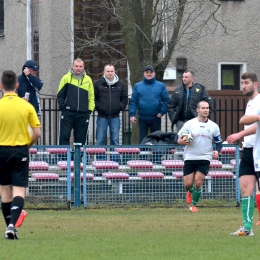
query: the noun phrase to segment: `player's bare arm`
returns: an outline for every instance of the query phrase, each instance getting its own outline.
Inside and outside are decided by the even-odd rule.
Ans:
[[[243,116],[240,120],[239,123],[243,125],[249,125],[254,123],[260,121],[260,115],[247,115]]]
[[[230,144],[235,142],[241,139],[245,136],[251,135],[256,133],[256,130],[257,126],[255,123],[254,125],[246,129],[234,134],[230,135],[226,138],[226,141]]]
[[[39,127],[33,127],[32,130],[31,141],[29,145],[28,144],[29,148],[32,147],[32,146],[37,140],[41,135],[41,128]]]

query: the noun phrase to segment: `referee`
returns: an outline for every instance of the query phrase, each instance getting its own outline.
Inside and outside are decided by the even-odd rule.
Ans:
[[[2,75],[0,87],[4,93],[3,97],[0,101],[0,184],[2,200],[1,208],[7,227],[4,236],[7,239],[18,239],[15,225],[24,206],[25,190],[28,185],[29,155],[29,149],[37,140],[41,134],[41,126],[34,108],[32,105],[23,99],[17,96],[15,92],[18,86],[16,74],[10,70],[5,70]],[[32,129],[32,133],[31,138],[28,129],[28,124]]]

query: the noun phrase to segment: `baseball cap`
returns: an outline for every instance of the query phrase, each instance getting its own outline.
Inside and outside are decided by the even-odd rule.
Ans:
[[[155,71],[153,66],[151,65],[147,65],[144,69],[143,71],[151,70],[153,73]]]
[[[23,67],[27,67],[32,69],[36,71],[38,71],[38,67],[36,62],[32,60],[27,60],[24,65]]]

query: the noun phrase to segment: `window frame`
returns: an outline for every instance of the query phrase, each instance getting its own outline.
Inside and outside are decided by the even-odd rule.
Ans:
[[[222,90],[221,87],[222,80],[221,82],[222,77],[221,73],[222,65],[239,65],[240,67],[240,76],[247,71],[247,63],[245,62],[218,62],[218,90]],[[240,89],[241,91],[241,87],[240,85]]]
[[[4,0],[0,0],[0,37],[4,37]]]

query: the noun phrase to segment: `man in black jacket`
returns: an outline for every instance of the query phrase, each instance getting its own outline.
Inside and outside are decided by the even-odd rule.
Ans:
[[[193,118],[197,117],[197,111],[196,113],[197,104],[201,101],[205,101],[209,103],[209,107],[211,111],[212,105],[211,98],[207,92],[205,87],[197,83],[194,83],[194,72],[188,70],[183,73],[183,79],[182,77],[183,84],[174,91],[170,100],[168,104],[168,114],[172,124],[172,131],[175,124],[177,128],[177,133],[181,129],[185,122]]]
[[[97,80],[94,85],[95,97],[95,107],[98,113],[96,124],[96,145],[105,145],[107,136],[107,131],[108,125],[110,130],[110,145],[119,145],[120,118],[119,117],[120,111],[122,111],[127,107],[128,101],[127,91],[123,83],[119,79],[115,73],[115,69],[113,65],[108,64],[104,66],[104,73],[101,79]]]

